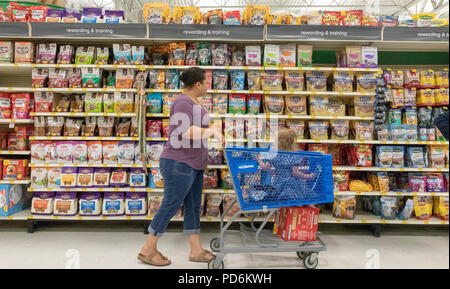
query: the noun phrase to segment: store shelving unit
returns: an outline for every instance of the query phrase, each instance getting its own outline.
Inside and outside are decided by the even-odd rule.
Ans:
[[[208,25],[189,25],[179,29],[181,25],[114,24],[109,27],[114,30],[114,34],[93,33],[89,35],[67,34],[65,28],[75,24],[28,23],[25,28],[26,32],[19,35],[0,35],[0,39],[22,40],[35,42],[52,41],[77,45],[115,43],[133,42],[143,45],[181,41],[200,41],[259,44],[264,43],[303,43],[312,45],[320,50],[336,50],[348,45],[369,45],[377,47],[381,51],[407,51],[448,52],[448,28],[408,28],[408,29],[384,27],[362,27],[358,28],[338,27],[339,31],[344,31],[347,36],[309,37],[301,32],[326,32],[337,28],[321,26],[290,26],[268,25],[264,27],[252,26],[223,27],[230,31],[230,36],[207,36],[183,34],[183,30],[209,30]],[[146,65],[121,65],[31,64],[1,64],[0,65],[0,76],[11,74],[31,75],[32,68],[99,68],[110,71],[122,68],[138,70],[163,69],[174,69],[185,70],[190,66]],[[10,83],[0,82],[0,92],[52,92],[64,94],[95,92],[130,92],[137,93],[138,89],[94,88],[33,88],[15,80]],[[390,220],[381,220],[377,217],[365,213],[357,214],[355,220],[342,220],[333,218],[328,211],[321,215],[319,222],[335,224],[342,223],[354,223],[380,225],[385,224],[448,225],[448,222],[433,219],[429,221],[410,220],[406,221]],[[352,68],[336,68],[326,63],[317,67],[286,68],[237,66],[202,66],[208,70],[223,69],[227,70],[262,71],[286,71],[367,72],[379,73],[380,69]],[[31,216],[29,209],[5,219],[9,220],[18,219],[28,220],[32,232],[36,221],[54,220],[61,221],[109,220],[151,221],[152,217],[79,217]],[[228,93],[283,95],[322,95],[347,98],[364,95],[371,96],[375,93],[340,92],[286,91],[240,90],[208,90],[208,94]],[[254,115],[226,115],[211,115],[212,119],[243,118],[287,119],[310,120],[373,120],[373,118],[350,116],[269,115],[264,114]],[[354,140],[322,140],[298,139],[298,143],[349,144],[450,145],[447,142]],[[333,170],[388,172],[447,172],[449,168],[387,168],[338,166]],[[449,196],[445,193],[351,192],[334,192],[338,195],[379,196]],[[96,191],[105,192],[110,191],[163,192],[163,188],[102,188],[48,189],[46,191],[70,191],[83,192]],[[31,140],[122,140],[138,141],[138,137],[74,137],[64,136],[58,137],[46,136],[44,137],[31,137]],[[62,116],[73,117],[106,116],[126,118],[137,114],[71,113],[33,113],[32,116]],[[0,124],[32,124],[34,120],[16,120],[0,120]],[[241,139],[229,139],[238,143],[268,143],[270,139],[257,140]],[[180,89],[146,89],[145,92],[180,93]],[[234,194],[233,190],[204,190],[204,193]],[[89,165],[85,167],[137,167],[137,165]],[[1,151],[0,154],[17,155],[29,155],[30,151],[24,152]],[[446,36],[440,38],[419,34],[424,30]],[[147,114],[147,118],[169,118],[168,114]],[[219,222],[220,218],[202,217],[202,222]],[[146,141],[167,141],[165,137],[147,137]],[[65,165],[46,165],[30,164],[30,167],[60,167]],[[226,169],[227,165],[213,165],[209,169]],[[95,27],[95,24],[79,24],[80,27]],[[157,168],[158,164],[149,164],[147,168]],[[24,23],[11,23],[11,27],[16,25],[22,27]],[[240,34],[233,34],[237,30],[246,31]],[[250,221],[243,217],[239,221]],[[183,218],[174,218],[176,222]],[[28,191],[36,191],[32,187]]]

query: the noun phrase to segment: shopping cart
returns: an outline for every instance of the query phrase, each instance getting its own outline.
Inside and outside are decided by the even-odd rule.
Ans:
[[[261,148],[227,147],[224,151],[226,160],[232,177],[236,198],[221,216],[220,229],[219,235],[211,240],[210,247],[217,254],[208,264],[208,269],[224,269],[223,259],[227,254],[240,253],[289,252],[296,252],[306,268],[313,269],[318,266],[318,253],[327,249],[318,232],[317,240],[313,242],[300,242],[292,241],[286,242],[274,235],[272,231],[264,228],[277,210],[283,207],[290,207],[333,202],[332,156],[311,152],[284,152]],[[240,230],[228,230],[232,223],[237,220],[243,214],[262,213],[266,215],[259,228],[254,224],[255,217],[250,219],[250,226],[240,222]],[[237,201],[240,208],[225,225],[225,218]],[[232,245],[233,241],[238,244]]]

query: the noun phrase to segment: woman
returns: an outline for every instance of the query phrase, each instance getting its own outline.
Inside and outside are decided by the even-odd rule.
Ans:
[[[149,237],[138,255],[138,259],[148,264],[158,266],[165,266],[170,265],[171,261],[157,250],[157,244],[159,239],[165,231],[170,220],[178,211],[183,203],[184,207],[184,233],[190,236],[190,261],[207,263],[214,257],[212,253],[202,248],[200,240],[200,209],[203,186],[203,173],[207,166],[208,147],[207,142],[208,138],[213,137],[224,143],[224,138],[221,133],[209,128],[209,116],[206,110],[202,108],[197,99],[207,94],[207,81],[205,71],[200,68],[194,67],[189,69],[180,76],[180,80],[184,82],[184,93],[176,97],[171,107],[170,116],[169,139],[165,146],[160,158],[160,169],[164,182],[164,198],[161,206],[155,215],[148,229]]]

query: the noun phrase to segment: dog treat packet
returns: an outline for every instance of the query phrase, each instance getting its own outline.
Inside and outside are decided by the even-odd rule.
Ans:
[[[153,165],[159,164],[160,158],[160,156],[163,150],[164,146],[164,142],[148,142],[147,145],[148,145],[147,148],[148,159],[147,160],[149,164],[155,164]]]
[[[78,168],[77,181],[77,186],[80,187],[92,187],[93,185],[94,172],[94,168]]]
[[[47,185],[48,189],[59,189],[61,185],[61,176],[62,168],[48,168],[47,173]]]
[[[90,92],[85,94],[85,103],[84,101],[85,107],[85,111],[88,113],[101,113],[102,111],[102,102],[103,96],[102,98],[102,93],[90,93]]]
[[[77,142],[73,142],[73,151],[72,155],[73,163],[76,164],[83,165],[87,165],[88,163],[88,154],[87,143],[84,141],[75,141]]]
[[[95,136],[95,134],[97,126],[97,118],[95,117],[86,117],[84,126],[83,127],[82,131],[82,135],[87,137],[91,136]]]
[[[93,182],[93,186],[96,187],[109,187],[110,175],[111,168],[95,168],[94,173]]]
[[[213,113],[216,114],[226,114],[228,110],[228,95],[226,94],[213,94]]]
[[[82,68],[82,87],[85,88],[100,88],[101,76],[101,69],[99,68]]]
[[[121,89],[131,89],[133,84],[134,76],[134,71],[131,69],[118,69],[116,72],[116,88]]]
[[[13,42],[8,42],[0,41],[0,63],[12,63],[13,59],[14,51],[13,44],[14,46]]]
[[[260,46],[247,46],[245,47],[246,59],[246,66],[261,66],[261,55],[262,55]]]
[[[67,71],[63,69],[55,68],[50,68],[49,70],[48,79],[49,79],[48,83],[48,87],[51,88],[65,88],[68,86],[67,75]]]
[[[144,170],[140,168],[131,168],[130,177],[130,187],[146,187],[146,180],[147,178]]]
[[[158,168],[154,168],[149,171],[149,187],[152,188],[163,188],[164,186],[164,181],[159,169]]]
[[[103,205],[102,212],[103,210],[103,216],[119,216],[124,215],[125,211],[125,205],[124,201],[125,193],[121,192],[105,192],[104,194]]]
[[[77,176],[78,168],[72,167],[63,167],[61,173],[61,187],[76,187],[77,185]]]
[[[88,156],[88,163],[91,164],[100,164],[102,163],[103,149],[103,145],[101,141],[89,141],[87,142]]]
[[[118,162],[119,148],[119,142],[117,141],[105,141],[102,143],[103,159],[103,163],[106,164],[117,164]]]
[[[75,216],[78,212],[78,204],[77,193],[75,192],[57,192],[55,196],[54,203],[54,216]]]
[[[47,188],[47,168],[32,168],[31,171],[31,188],[35,189],[36,190],[42,190]]]
[[[87,47],[79,47],[76,49],[75,56],[75,64],[94,64],[95,60],[94,57],[95,51],[95,47],[91,46]]]
[[[65,122],[64,131],[64,136],[79,136],[81,131],[82,123],[83,125],[83,120],[81,119],[77,119],[67,118]]]
[[[285,45],[280,45],[279,52],[280,50],[280,67],[295,67],[296,65],[296,48],[295,44],[283,44]]]
[[[228,113],[235,114],[245,114],[246,112],[246,96],[241,94],[230,94],[228,102]]]
[[[34,124],[34,135],[37,136],[46,136],[47,132],[46,133],[47,123],[47,119],[44,117],[35,117]]]
[[[44,164],[45,162],[45,150],[46,142],[44,141],[33,141],[31,144],[31,163],[36,164]]]
[[[115,92],[114,95],[114,107],[115,113],[133,113],[134,95],[132,92]]]
[[[45,159],[44,163],[45,162],[47,164],[57,164],[58,160],[57,159],[57,147],[56,142],[54,142],[48,141],[50,142],[45,142],[44,146],[45,146],[43,151]]]
[[[171,70],[166,70],[165,77],[165,88],[168,89],[178,89],[180,85],[179,74],[179,70],[175,69],[169,69]]]
[[[95,64],[108,64],[109,54],[109,48],[107,47],[101,48],[97,47],[96,50]]]
[[[35,88],[43,88],[47,86],[47,82],[49,77],[49,69],[45,68],[33,68],[32,71],[32,87]]]
[[[324,121],[310,121],[309,124],[309,130],[311,139],[318,140],[327,140],[328,138],[328,122]]]
[[[49,44],[39,44],[37,53],[38,55],[36,62],[36,63],[41,64],[54,64],[56,60],[57,49],[57,45],[56,43],[53,43]]]
[[[118,64],[123,65],[127,64],[128,65],[132,64],[132,48],[130,44],[113,44],[114,64]]]
[[[216,142],[210,142],[208,145],[208,154],[207,161],[208,165],[219,165],[223,164],[223,150],[220,143]]]
[[[133,141],[120,141],[118,144],[118,163],[121,164],[133,164],[134,162],[134,156],[135,152],[134,143]]]
[[[14,63],[31,63],[34,59],[34,44],[30,42],[15,42],[14,57]]]
[[[223,196],[219,194],[208,194],[206,197],[207,204],[206,207],[206,216],[211,217],[220,217],[220,205],[222,202],[222,200]]]
[[[73,146],[74,146],[73,142],[67,141],[60,141],[56,143],[57,163],[60,164],[72,164],[73,160],[72,158],[73,150]]]
[[[186,43],[181,42],[179,43],[170,43],[169,46],[169,57],[168,61],[169,65],[174,65],[172,66],[181,65],[185,65],[186,45]]]
[[[101,23],[102,21],[102,15],[103,13],[101,8],[83,8],[82,19],[82,23]]]
[[[60,46],[57,62],[59,64],[70,64],[73,60],[75,55],[75,51],[73,47],[74,46],[66,45],[65,45]]]
[[[80,210],[79,215],[82,216],[97,216],[101,215],[102,209],[102,202],[101,193],[99,192],[84,192],[80,194],[79,205]]]
[[[64,125],[64,117],[48,117],[47,120],[47,135],[50,136],[61,136]]]
[[[264,95],[264,99],[265,111],[266,113],[275,114],[283,114],[285,105],[283,96],[268,95]]]
[[[230,77],[231,89],[234,90],[244,90],[245,82],[245,71],[241,70],[232,70],[230,73]]]
[[[104,93],[102,94],[103,108],[103,112],[106,113],[114,113],[114,94],[112,93]]]
[[[65,9],[62,14],[61,21],[63,23],[76,23],[81,22],[82,14],[83,13],[80,13],[75,10],[73,10]]]
[[[331,135],[333,140],[348,140],[349,128],[349,121],[347,120],[332,120],[330,121],[331,125]]]
[[[262,97],[263,96],[254,94],[250,94],[248,95],[247,96],[247,113],[250,114],[259,114],[261,107]]]
[[[305,115],[306,113],[306,97],[304,96],[293,96],[287,95],[285,96],[286,106],[286,113],[288,114]]]
[[[77,68],[72,68],[68,70],[67,71],[67,77],[68,85],[66,85],[70,88],[81,88],[82,86],[82,78],[81,69]]]
[[[297,66],[300,67],[311,67],[312,65],[312,61],[313,47],[309,45],[298,45],[297,48]]]
[[[170,113],[170,109],[172,104],[175,100],[177,95],[169,93],[166,93],[162,95],[163,107],[163,114],[165,115],[169,115]]]

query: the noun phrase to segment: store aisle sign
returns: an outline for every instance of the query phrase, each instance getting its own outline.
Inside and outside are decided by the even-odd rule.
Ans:
[[[0,25],[0,36],[24,37],[25,37],[29,36],[29,32],[27,23],[17,23],[1,22]]]
[[[147,28],[145,24],[106,24],[98,23],[94,24],[82,23],[31,23],[32,35],[34,37],[48,37],[53,38],[57,37],[92,38],[123,38],[127,39],[134,38],[146,38],[147,34]]]
[[[195,40],[235,40],[258,41],[264,41],[264,26],[218,25],[195,25],[159,24],[149,25],[149,35],[150,39],[162,39]]]
[[[372,41],[377,41],[381,40],[381,27],[356,27],[334,26],[315,26],[279,25],[267,25],[267,40],[284,40],[288,41],[309,40],[317,41],[324,40],[333,40],[342,41],[349,40]]]
[[[449,41],[449,27],[418,27],[414,28],[396,27],[385,27],[383,34],[383,41],[422,41],[445,42]]]

